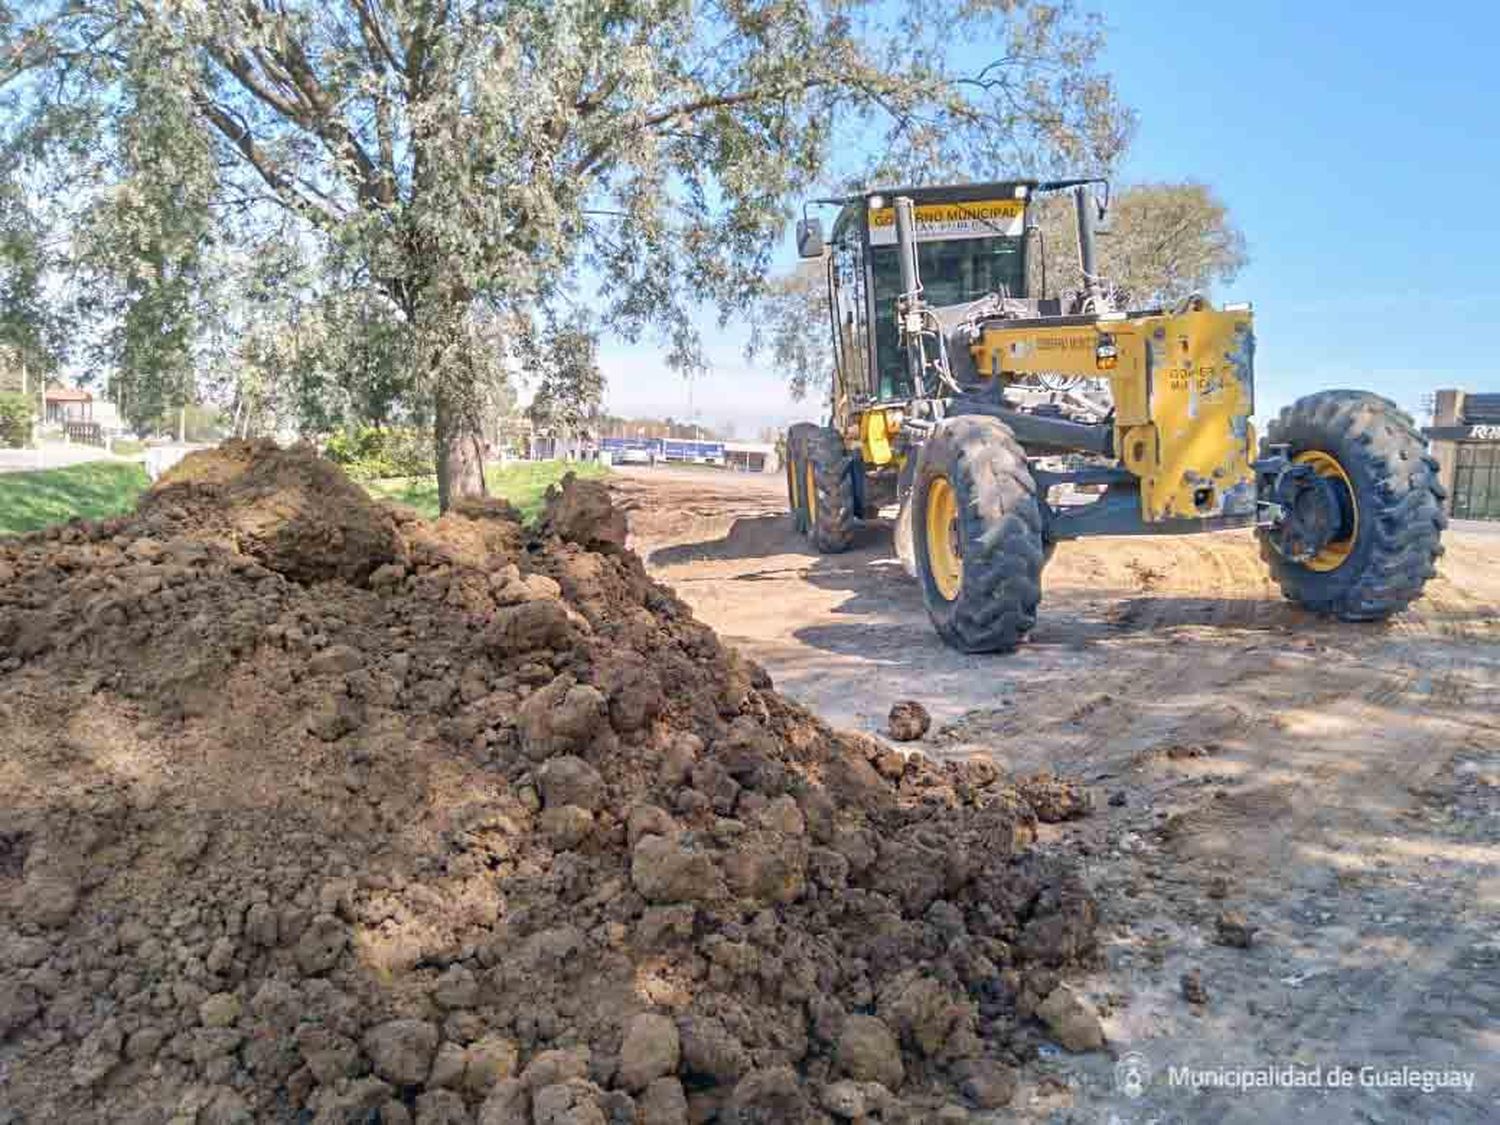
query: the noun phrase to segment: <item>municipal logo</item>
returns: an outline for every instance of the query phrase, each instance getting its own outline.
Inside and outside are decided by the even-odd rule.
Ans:
[[[1131,1099],[1140,1097],[1144,1092],[1151,1079],[1151,1066],[1145,1057],[1139,1052],[1129,1052],[1119,1058],[1114,1067],[1116,1089]]]

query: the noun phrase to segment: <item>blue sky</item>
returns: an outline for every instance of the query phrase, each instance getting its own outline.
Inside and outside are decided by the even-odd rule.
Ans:
[[[1500,306],[1500,43],[1500,7],[1474,0],[1441,5],[1322,3],[1184,4],[1155,0],[1098,5],[1110,28],[1106,65],[1140,118],[1140,128],[1120,178],[1129,181],[1197,179],[1216,188],[1248,239],[1251,264],[1217,299],[1253,301],[1257,320],[1258,417],[1264,418],[1295,398],[1321,388],[1344,386],[1375,390],[1416,413],[1424,394],[1443,385],[1500,391],[1500,350],[1493,325]],[[743,335],[708,329],[713,372],[695,381],[693,404],[707,424],[731,420],[744,436],[765,425],[818,416],[822,404],[792,402],[775,371],[743,361]],[[612,410],[687,415],[688,391],[649,343],[629,348],[606,345],[603,356]]]

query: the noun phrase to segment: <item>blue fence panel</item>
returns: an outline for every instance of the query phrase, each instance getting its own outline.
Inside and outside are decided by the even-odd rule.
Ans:
[[[627,437],[605,437],[599,440],[601,448],[615,454],[636,450],[646,451],[663,460],[681,462],[699,462],[722,463],[725,459],[725,443],[717,441],[696,441],[684,439],[670,439]]]
[[[665,439],[663,453],[667,461],[699,461],[722,462],[724,458],[724,443],[713,441],[695,441],[680,439]]]

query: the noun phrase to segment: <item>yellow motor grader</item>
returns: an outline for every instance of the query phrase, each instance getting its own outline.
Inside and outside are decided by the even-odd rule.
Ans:
[[[1387,400],[1361,391],[1325,391],[1306,396],[1280,412],[1258,449],[1253,424],[1255,331],[1249,305],[1214,307],[1197,295],[1169,307],[1132,308],[1096,271],[1095,228],[1105,212],[1098,179],[902,188],[814,202],[839,208],[826,238],[820,218],[805,216],[796,228],[800,255],[824,261],[836,364],[828,419],[792,426],[787,435],[786,479],[794,521],[821,553],[848,549],[857,523],[895,504],[897,553],[921,583],[931,621],[947,643],[968,652],[1011,651],[1035,624],[1044,565],[1056,542],[1087,535],[1176,534],[1254,526],[1274,577],[1288,599],[1344,620],[1384,620],[1417,598],[1434,569],[1445,519],[1436,468],[1412,419]],[[1072,194],[1080,265],[1076,288],[1030,293],[1034,201],[1056,191]]]

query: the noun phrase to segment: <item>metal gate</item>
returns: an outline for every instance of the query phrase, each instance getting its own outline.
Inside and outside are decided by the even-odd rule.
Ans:
[[[1455,518],[1500,520],[1500,444],[1466,442],[1458,444],[1452,504],[1452,513]]]

